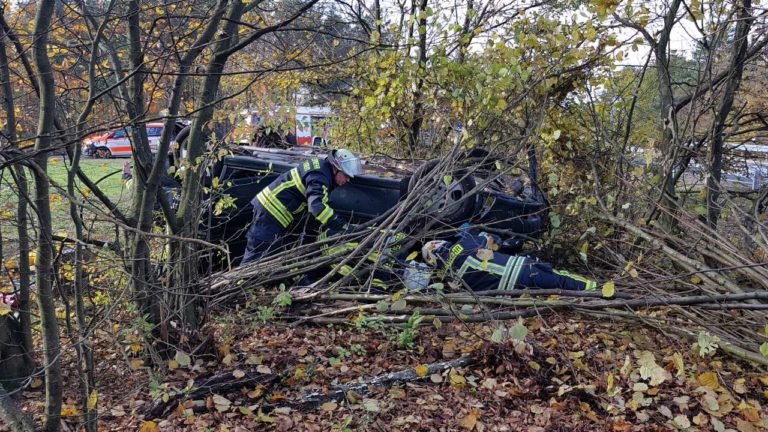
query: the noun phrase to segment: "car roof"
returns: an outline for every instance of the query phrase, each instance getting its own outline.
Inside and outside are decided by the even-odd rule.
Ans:
[[[330,152],[330,149],[307,146],[296,146],[289,149],[281,149],[267,148],[252,146],[238,146],[238,150],[244,150],[248,154],[242,157],[248,158],[251,157],[257,158],[266,162],[284,163],[295,165],[309,159],[318,158],[322,159],[328,156]],[[356,153],[363,162],[363,170],[365,174],[389,177],[405,177],[411,175],[414,169],[414,166],[418,166],[422,161],[413,161],[409,163],[391,163],[383,157],[368,158],[360,154]]]

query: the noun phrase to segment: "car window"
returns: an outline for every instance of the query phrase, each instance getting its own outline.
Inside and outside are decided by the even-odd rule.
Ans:
[[[115,131],[111,138],[125,138],[130,130],[130,128],[125,128],[127,129],[122,129]]]
[[[161,135],[162,133],[162,129],[164,128],[157,126],[153,127],[147,127],[147,135],[150,137],[156,137]]]

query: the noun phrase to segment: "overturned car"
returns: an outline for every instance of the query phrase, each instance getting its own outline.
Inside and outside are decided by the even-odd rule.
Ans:
[[[484,151],[475,150],[455,156],[449,169],[443,161],[437,159],[426,161],[403,161],[380,156],[363,159],[364,173],[354,178],[349,184],[333,190],[330,196],[330,203],[338,215],[351,224],[367,223],[384,216],[411,194],[419,194],[418,204],[414,210],[422,219],[427,218],[440,225],[447,236],[454,229],[465,223],[482,226],[484,230],[496,233],[503,239],[502,250],[511,253],[519,251],[525,240],[540,236],[546,228],[548,201],[536,182],[537,164],[533,149],[527,153],[528,175],[518,168],[519,176],[510,175],[515,162],[493,157]],[[246,243],[245,234],[253,217],[251,199],[278,176],[309,159],[326,157],[328,150],[311,147],[299,147],[283,150],[241,146],[238,150],[239,155],[225,157],[218,172],[218,184],[222,185],[221,195],[226,196],[230,204],[226,211],[208,212],[203,217],[205,237],[212,242],[223,242],[227,244],[233,262],[237,262],[243,255]],[[422,180],[435,176],[427,193],[418,187],[426,184]]]

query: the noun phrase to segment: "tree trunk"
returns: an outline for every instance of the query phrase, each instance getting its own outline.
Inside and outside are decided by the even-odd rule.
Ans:
[[[648,41],[653,44],[659,81],[659,91],[661,106],[660,117],[662,125],[661,143],[659,147],[662,155],[662,162],[659,173],[663,176],[660,193],[660,224],[663,229],[669,231],[674,229],[675,221],[674,215],[677,209],[677,200],[675,194],[675,170],[677,158],[678,142],[677,136],[678,126],[670,73],[670,60],[667,52],[672,29],[677,21],[677,13],[681,4],[681,0],[672,0],[668,8],[658,42]]]
[[[54,77],[47,53],[48,37],[55,0],[40,0],[35,20],[33,52],[38,84],[40,88],[39,116],[35,146],[36,153],[34,160],[35,201],[38,218],[38,242],[36,264],[36,283],[43,335],[46,397],[44,430],[49,431],[59,431],[62,399],[59,332],[52,289],[52,281],[54,280],[52,227],[47,170],[48,151],[51,145],[55,104]]]
[[[27,176],[23,166],[17,165],[13,167],[18,190],[17,213],[17,226],[19,257],[18,262],[19,278],[18,282],[19,298],[19,306],[18,311],[25,352],[31,364],[32,339],[30,313],[30,275],[29,254],[28,207],[29,192]],[[6,136],[11,145],[16,145],[16,125],[14,95],[11,83],[9,64],[6,51],[6,43],[7,37],[4,27],[0,25],[0,41],[2,45],[0,49],[0,78],[2,85],[4,97],[4,108],[6,112]],[[4,13],[3,9],[0,13]]]
[[[720,194],[720,183],[722,175],[722,161],[723,155],[724,133],[728,116],[733,105],[734,96],[740,85],[743,73],[745,59],[747,54],[748,36],[753,19],[750,11],[751,7],[751,0],[741,0],[736,13],[736,26],[729,69],[731,72],[728,77],[715,123],[712,131],[708,155],[709,174],[707,178],[706,196],[707,218],[707,224],[711,229],[716,229],[720,213],[720,205],[718,201]]]
[[[225,64],[231,54],[230,48],[237,44],[237,35],[238,23],[244,11],[244,6],[241,0],[234,0],[229,7],[224,26],[217,35],[213,57],[207,68],[202,89],[197,104],[199,111],[190,128],[190,133],[186,142],[186,161],[202,160],[205,150],[205,133],[203,129],[213,118],[214,105]],[[183,329],[197,329],[199,325],[197,313],[199,281],[197,274],[198,257],[196,247],[188,242],[176,242],[172,255],[175,261],[174,278],[175,291],[170,293],[169,303],[177,314]],[[184,178],[181,194],[182,198],[179,210],[179,235],[183,237],[197,237],[200,206],[201,185],[206,167],[201,164],[191,165]]]
[[[424,115],[423,98],[424,75],[426,74],[427,50],[426,44],[427,38],[427,18],[425,14],[429,0],[421,0],[419,6],[420,17],[418,21],[419,46],[416,84],[414,94],[414,106],[412,120],[409,130],[409,148],[412,154],[417,150]]]

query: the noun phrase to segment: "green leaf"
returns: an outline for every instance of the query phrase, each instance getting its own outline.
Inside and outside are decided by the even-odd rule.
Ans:
[[[191,364],[191,360],[190,356],[182,351],[177,351],[175,355],[175,359],[177,363],[181,366],[188,366]]]
[[[557,213],[551,212],[549,214],[550,222],[552,226],[552,228],[556,229],[560,227],[561,223],[561,221],[560,217]]]
[[[405,299],[401,299],[394,302],[391,306],[391,310],[394,311],[401,311],[406,309],[407,305],[407,303]]]
[[[522,341],[528,335],[528,330],[526,326],[521,322],[523,321],[518,321],[510,330],[510,336],[513,340],[517,340]]]
[[[768,357],[768,342],[764,342],[760,347],[760,352],[763,356]]]
[[[503,325],[498,328],[494,330],[493,334],[491,336],[491,341],[498,344],[498,343],[502,343],[504,334],[504,330],[506,330]],[[527,328],[526,331],[527,333]]]

